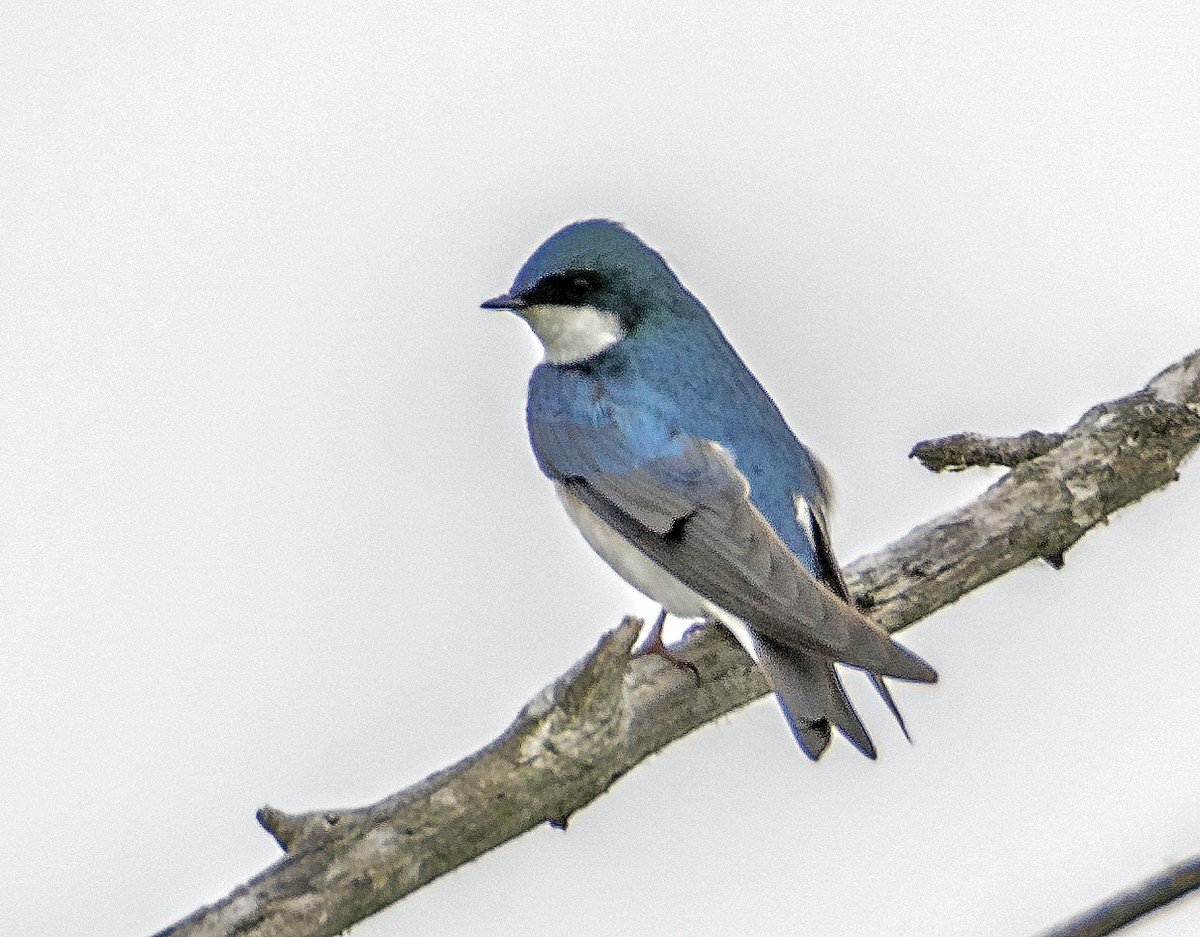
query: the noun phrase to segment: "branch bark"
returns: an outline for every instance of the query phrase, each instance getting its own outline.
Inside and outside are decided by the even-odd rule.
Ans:
[[[334,935],[453,869],[546,821],[559,827],[649,755],[700,726],[763,695],[769,689],[756,666],[722,628],[694,628],[671,650],[697,667],[699,679],[654,657],[628,657],[642,623],[628,618],[578,664],[535,697],[497,740],[457,763],[376,804],[352,810],[326,810],[294,815],[264,806],[257,818],[285,849],[283,858],[215,904],[200,909],[155,937],[289,937]],[[1042,455],[1023,443],[999,448],[1024,453],[1013,469],[971,504],[926,523],[882,551],[855,561],[847,571],[847,581],[861,603],[888,629],[895,632],[1035,557],[1061,567],[1067,549],[1110,514],[1177,478],[1181,462],[1200,442],[1200,350],[1159,373],[1142,391],[1093,407]]]
[[[1177,864],[1104,901],[1090,909],[1040,934],[1039,937],[1104,937],[1145,915],[1164,906],[1190,892],[1200,888],[1200,854]]]
[[[936,440],[917,443],[909,453],[910,458],[916,458],[931,471],[959,471],[974,466],[1002,465],[1010,468],[1049,452],[1063,441],[1065,434],[1031,430],[1016,437],[988,437],[975,433],[962,433]]]

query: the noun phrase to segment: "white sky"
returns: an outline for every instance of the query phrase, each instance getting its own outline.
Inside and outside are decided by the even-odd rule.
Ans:
[[[0,893],[8,933],[148,934],[221,895],[278,856],[252,814],[263,802],[294,811],[371,802],[479,747],[626,612],[654,612],[593,556],[566,520],[528,451],[521,408],[537,342],[514,317],[478,311],[543,238],[570,219],[616,217],[660,250],[707,306],[838,481],[838,547],[847,560],[970,498],[996,475],[931,476],[904,457],[913,441],[960,430],[1062,429],[1093,403],[1130,391],[1200,343],[1200,16],[1194,4],[894,3],[605,3],[560,4],[6,4],[0,16],[0,771]],[[939,686],[896,688],[917,744],[908,747],[881,707],[855,687],[882,754],[872,765],[841,742],[816,766],[799,754],[772,702],[761,702],[666,750],[577,817],[565,834],[543,827],[377,916],[354,934],[705,934],[1008,935],[1030,933],[1199,848],[1200,464],[1177,485],[1120,514],[1071,552],[1063,572],[1030,565],[910,630],[904,640],[943,674]],[[1196,898],[1130,931],[1143,937],[1200,931]]]

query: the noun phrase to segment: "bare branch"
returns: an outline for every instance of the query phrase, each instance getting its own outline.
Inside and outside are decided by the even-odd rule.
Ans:
[[[1176,479],[1182,461],[1200,441],[1200,354],[1198,350],[1156,376],[1144,390],[1092,407],[1063,437],[1063,441],[1046,455],[1015,467],[972,503],[917,528],[878,553],[860,558],[850,566],[848,578],[860,602],[889,630],[896,631],[950,603],[970,591],[1037,557],[1062,566],[1066,551],[1087,532],[1117,510]]]
[[[652,657],[628,658],[640,623],[629,618],[603,638],[592,653],[530,702],[501,736],[480,751],[377,804],[352,810],[324,810],[295,816],[264,807],[258,818],[287,852],[282,859],[214,905],[199,910],[157,937],[332,935],[502,843],[546,821],[560,827],[643,759],[703,724],[764,694],[768,689],[758,669],[722,628],[694,628],[672,651],[697,666],[699,680]],[[1067,549],[1109,514],[1175,479],[1182,460],[1200,443],[1200,354],[1198,350],[1160,374],[1144,390],[1092,408],[1045,454],[1019,464],[971,504],[921,526],[890,547],[853,563],[847,580],[862,603],[890,630],[898,630],[1034,557],[1060,564]]]
[[[1110,898],[1073,918],[1041,933],[1038,937],[1104,937],[1145,915],[1200,887],[1200,856],[1194,856],[1167,869]]]
[[[975,433],[963,433],[917,443],[909,453],[909,458],[916,458],[927,468],[934,472],[963,470],[969,467],[1000,465],[1008,467],[1045,455],[1064,440],[1065,434],[1031,430],[1016,437],[988,437]]]

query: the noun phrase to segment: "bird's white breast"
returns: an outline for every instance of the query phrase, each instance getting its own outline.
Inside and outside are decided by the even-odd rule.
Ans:
[[[664,607],[669,613],[682,618],[694,619],[703,617],[719,620],[727,626],[751,655],[757,658],[757,651],[748,628],[740,618],[719,607],[693,590],[633,545],[576,497],[563,484],[555,483],[555,490],[566,511],[589,545],[615,571],[632,586]]]
[[[569,364],[585,360],[607,349],[624,337],[625,332],[616,313],[590,306],[578,306],[539,304],[516,310],[529,324],[544,346],[546,361],[552,364]]]

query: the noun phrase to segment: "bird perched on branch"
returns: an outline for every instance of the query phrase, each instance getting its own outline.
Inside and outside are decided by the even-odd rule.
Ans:
[[[616,572],[664,609],[643,648],[670,657],[660,638],[665,615],[715,619],[729,626],[762,668],[802,749],[815,760],[827,748],[834,726],[864,754],[874,759],[876,748],[845,693],[835,662],[864,670],[903,728],[905,727],[883,677],[933,683],[937,673],[855,608],[831,548],[828,526],[829,488],[822,466],[789,429],[777,407],[728,342],[704,306],[682,284],[658,254],[618,223],[595,219],[570,225],[546,240],[523,265],[508,293],[482,303],[484,308],[510,310],[527,321],[545,348],[545,359],[531,374],[526,422],[540,469],[554,482],[560,501],[589,544]]]

